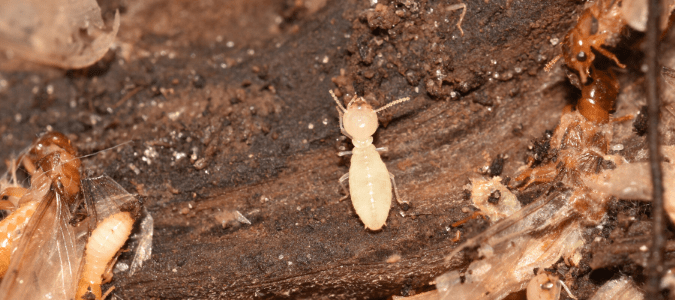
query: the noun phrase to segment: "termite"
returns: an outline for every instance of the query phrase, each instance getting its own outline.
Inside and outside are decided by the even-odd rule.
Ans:
[[[598,52],[615,62],[618,67],[625,68],[625,65],[621,63],[615,55],[602,46],[615,46],[618,42],[621,30],[626,23],[622,17],[620,8],[617,0],[597,0],[582,12],[574,28],[571,29],[564,38],[562,45],[562,49],[563,53],[555,58],[546,66],[546,70],[550,70],[560,57],[564,58],[566,64],[571,68],[578,71],[581,80],[581,84],[585,83],[590,74],[590,68],[595,58],[594,50]]]
[[[54,131],[40,136],[20,159],[30,176],[30,187],[13,195],[20,198],[15,208],[11,209],[12,213],[3,221],[8,226],[0,228],[0,236],[6,237],[2,246],[8,249],[0,259],[5,260],[9,257],[7,272],[0,286],[0,299],[36,299],[44,297],[70,299],[74,294],[74,288],[69,286],[77,280],[77,267],[81,259],[84,243],[78,241],[78,236],[83,227],[75,228],[69,223],[72,218],[70,206],[74,206],[80,198],[80,161],[73,146],[65,135]],[[13,192],[6,189],[3,193]]]
[[[52,132],[43,135],[34,143],[29,152],[20,158],[24,166],[31,175],[31,187],[27,189],[16,184],[16,165],[11,165],[12,176],[15,183],[0,191],[0,208],[11,212],[9,216],[0,222],[0,277],[4,276],[9,266],[11,256],[17,240],[21,237],[28,222],[47,193],[52,183],[59,189],[66,199],[71,199],[79,190],[79,171],[80,161],[75,156],[75,151],[66,137],[60,133]]]
[[[378,127],[377,112],[381,111],[395,105],[410,100],[406,97],[399,99],[375,110],[361,97],[353,97],[345,108],[335,95],[332,90],[328,90],[337,104],[337,108],[340,118],[340,127],[342,134],[351,139],[354,146],[353,151],[345,151],[338,153],[339,156],[352,155],[349,173],[342,176],[339,180],[341,186],[348,194],[339,200],[345,200],[351,194],[352,203],[357,214],[364,224],[366,229],[379,230],[385,225],[391,205],[392,191],[392,185],[397,202],[405,208],[408,203],[400,200],[395,182],[394,175],[389,173],[378,152],[387,150],[383,148],[375,148],[372,137]],[[344,182],[349,178],[349,190],[345,189]]]

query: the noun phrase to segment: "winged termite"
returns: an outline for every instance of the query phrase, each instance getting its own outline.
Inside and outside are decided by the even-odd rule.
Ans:
[[[15,207],[7,206],[12,213],[0,223],[0,239],[5,238],[0,245],[0,269],[4,260],[9,262],[5,277],[0,285],[0,299],[70,299],[101,299],[100,285],[103,281],[104,273],[111,274],[110,270],[115,256],[126,240],[140,211],[140,203],[113,180],[106,176],[80,180],[80,161],[67,137],[59,133],[49,133],[40,137],[22,157],[24,167],[30,175],[31,187],[24,189]],[[15,186],[6,184],[0,195],[13,195]]]
[[[66,201],[66,205],[70,205],[76,202],[76,198],[80,188],[80,162],[76,155],[75,148],[70,145],[70,140],[61,133],[51,132],[40,136],[19,159],[31,176],[31,186],[27,188],[20,186],[16,183],[16,163],[12,164],[11,170],[13,183],[5,187],[0,193],[3,199],[2,208],[6,209],[12,213],[0,223],[0,274],[4,275],[9,266],[10,258],[16,248],[16,241],[23,236],[28,236],[30,227],[26,228],[34,212],[38,211],[43,214],[39,209],[46,209],[42,203],[53,202],[45,201],[51,188],[59,194],[59,202]]]

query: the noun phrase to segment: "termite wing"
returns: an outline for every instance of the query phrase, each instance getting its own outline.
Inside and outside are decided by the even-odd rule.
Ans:
[[[463,250],[478,248],[478,255],[483,259],[472,262],[465,272],[451,271],[436,278],[437,294],[430,299],[501,299],[514,292],[524,289],[534,276],[533,269],[539,268],[544,269],[555,263],[561,256],[567,260],[573,256],[577,248],[583,245],[582,230],[581,226],[583,215],[574,210],[575,193],[569,189],[551,186],[546,193],[532,203],[510,216],[494,224],[486,231],[466,241],[446,257],[446,262],[457,258],[454,256]]]
[[[112,179],[104,175],[100,177],[85,179],[81,181],[87,214],[87,218],[79,222],[53,184],[49,191],[40,202],[33,216],[27,224],[23,235],[13,253],[7,274],[0,285],[0,299],[60,299],[69,300],[75,298],[79,280],[81,287],[85,271],[91,264],[103,264],[103,269],[110,271],[110,261],[100,262],[87,261],[86,254],[96,249],[88,241],[94,229],[109,216],[122,212],[128,213],[134,220],[140,215],[140,203]]]

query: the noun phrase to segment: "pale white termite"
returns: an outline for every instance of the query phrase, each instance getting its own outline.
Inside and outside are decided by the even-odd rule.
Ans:
[[[91,234],[86,246],[85,261],[77,291],[76,299],[89,299],[85,294],[92,293],[95,299],[105,299],[102,295],[101,286],[104,276],[111,271],[110,264],[116,262],[113,259],[129,237],[135,221],[129,212],[120,212],[102,220]]]
[[[372,135],[376,132],[379,125],[376,113],[392,106],[410,100],[406,97],[395,101],[375,110],[361,97],[354,97],[345,108],[330,89],[330,93],[337,104],[337,109],[340,116],[340,127],[342,134],[351,139],[354,146],[353,150],[341,152],[337,155],[352,155],[350,171],[338,180],[345,191],[344,181],[349,180],[349,194],[339,200],[346,199],[350,194],[355,211],[368,230],[379,230],[384,226],[387,219],[391,204],[392,192],[392,182],[397,201],[402,205],[408,204],[400,200],[397,190],[393,174],[389,173],[378,152],[387,150],[383,148],[374,148]]]

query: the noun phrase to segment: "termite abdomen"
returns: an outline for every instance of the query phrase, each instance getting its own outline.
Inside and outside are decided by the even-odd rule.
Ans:
[[[592,68],[592,81],[587,82],[582,89],[582,95],[577,104],[577,108],[584,117],[590,121],[601,124],[609,122],[609,114],[614,108],[614,103],[618,95],[620,86],[617,80],[610,71],[600,70]]]

